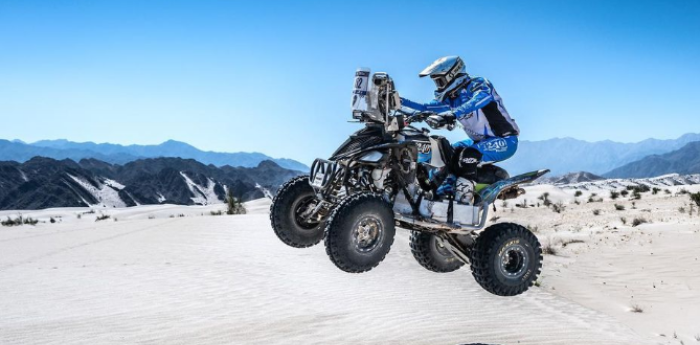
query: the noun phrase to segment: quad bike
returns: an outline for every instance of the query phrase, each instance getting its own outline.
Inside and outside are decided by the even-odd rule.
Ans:
[[[356,75],[352,103],[354,120],[365,125],[338,148],[329,159],[315,159],[309,175],[294,178],[282,186],[273,201],[270,212],[272,227],[281,241],[290,246],[301,248],[313,246],[323,240],[330,260],[341,270],[352,273],[366,272],[377,266],[386,256],[393,242],[396,226],[411,230],[410,245],[413,255],[420,265],[433,272],[452,272],[469,263],[474,279],[486,290],[499,296],[513,296],[523,293],[536,281],[541,269],[542,256],[540,242],[527,228],[513,223],[497,223],[485,228],[489,207],[498,199],[513,198],[524,192],[518,185],[531,182],[550,171],[540,170],[512,177],[504,170],[491,164],[480,165],[475,182],[458,178],[455,196],[442,201],[433,196],[434,189],[428,182],[429,170],[446,165],[450,158],[450,145],[444,137],[429,136],[429,130],[410,125],[425,119],[426,113],[409,114],[400,111],[400,101],[392,79],[385,73],[370,74],[368,69],[359,69]]]

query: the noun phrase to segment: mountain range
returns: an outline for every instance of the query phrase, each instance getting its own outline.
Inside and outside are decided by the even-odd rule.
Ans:
[[[42,209],[56,207],[84,207],[88,206],[119,207],[153,204],[203,205],[223,202],[228,189],[240,200],[246,201],[273,195],[281,184],[295,176],[300,175],[299,171],[282,168],[273,161],[263,161],[255,167],[240,167],[205,165],[193,159],[171,158],[153,158],[136,160],[122,165],[114,164],[91,158],[76,162],[70,159],[58,160],[42,157],[35,157],[25,162],[0,162],[0,210]]]
[[[700,134],[690,133],[677,138],[668,140],[649,139],[634,143],[623,143],[611,141],[588,142],[570,138],[558,138],[540,141],[521,141],[514,157],[498,164],[509,171],[512,175],[544,168],[550,169],[553,175],[562,175],[570,172],[585,171],[598,175],[603,175],[625,165],[639,160],[647,156],[667,153],[682,148],[688,143],[700,141]]]
[[[673,173],[684,174],[691,174],[700,173],[700,142],[691,142],[679,149],[668,153],[648,156],[640,160],[626,164],[603,175],[607,178],[640,178],[664,175]]]
[[[31,143],[26,143],[19,140],[0,140],[0,161],[11,161],[24,162],[38,156],[60,160],[67,159],[78,161],[82,159],[91,158],[114,164],[123,164],[144,158],[175,157],[189,159],[193,159],[205,164],[212,164],[220,167],[228,165],[234,167],[255,167],[263,161],[272,161],[284,168],[301,171],[309,171],[307,166],[295,160],[282,158],[275,159],[261,153],[254,152],[250,153],[243,152],[231,153],[204,151],[186,143],[170,140],[158,145],[123,145],[104,143],[98,144],[91,142],[79,143],[61,139],[59,140],[44,140]]]

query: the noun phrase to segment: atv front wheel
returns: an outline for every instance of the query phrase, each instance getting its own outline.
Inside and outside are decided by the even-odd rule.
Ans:
[[[425,268],[431,271],[439,273],[454,272],[465,264],[452,254],[437,236],[429,233],[418,231],[412,231],[410,238],[410,246],[412,254],[418,263]]]
[[[305,213],[311,211],[318,203],[312,187],[309,184],[309,176],[300,176],[289,181],[281,187],[270,208],[270,216],[272,228],[279,239],[284,243],[292,247],[299,248],[303,248],[312,246],[320,242],[323,237],[323,228],[322,223],[314,220],[305,220]]]
[[[327,222],[324,238],[326,252],[334,264],[343,271],[351,273],[359,273],[368,271],[377,266],[385,257],[389,251],[394,239],[395,231],[394,213],[390,205],[380,196],[369,193],[358,193],[343,200],[333,211]]]
[[[499,223],[491,226],[482,232],[476,240],[471,252],[472,258],[471,267],[474,278],[484,289],[496,295],[503,296],[514,296],[525,292],[536,281],[542,266],[542,253],[539,241],[529,230],[522,226],[511,223]]]

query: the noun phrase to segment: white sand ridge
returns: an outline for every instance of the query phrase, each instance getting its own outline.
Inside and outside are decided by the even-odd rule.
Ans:
[[[409,251],[406,231],[400,231],[391,253],[377,269],[362,275],[347,274],[334,267],[325,254],[322,245],[303,250],[286,247],[274,235],[269,226],[266,201],[248,203],[250,214],[241,216],[209,216],[208,211],[223,207],[145,206],[104,211],[119,219],[94,222],[94,215],[75,216],[79,210],[49,210],[24,214],[42,219],[64,212],[60,223],[0,229],[0,344],[222,344],[450,344],[473,343],[504,344],[643,344],[647,342],[628,327],[608,316],[537,288],[515,298],[496,297],[482,290],[465,269],[449,274],[437,274],[426,271],[415,262]]]

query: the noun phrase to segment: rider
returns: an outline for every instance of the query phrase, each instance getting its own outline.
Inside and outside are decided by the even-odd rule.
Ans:
[[[490,82],[485,78],[469,75],[461,58],[457,56],[447,56],[436,60],[419,74],[420,77],[430,76],[436,86],[435,99],[426,104],[414,102],[401,97],[402,106],[419,112],[435,113],[426,118],[425,122],[435,130],[459,122],[470,139],[457,142],[452,145],[454,149],[451,162],[447,165],[448,169],[442,169],[430,174],[432,183],[441,185],[437,188],[437,196],[448,196],[454,194],[455,173],[472,180],[476,177],[476,170],[479,163],[488,163],[502,161],[512,157],[517,150],[519,129],[515,121],[510,117],[503,104],[502,100]]]

